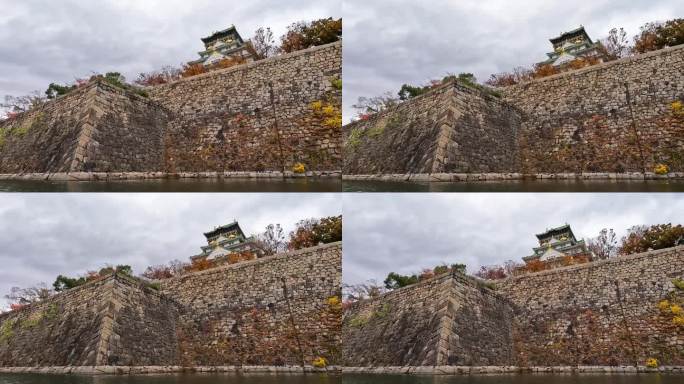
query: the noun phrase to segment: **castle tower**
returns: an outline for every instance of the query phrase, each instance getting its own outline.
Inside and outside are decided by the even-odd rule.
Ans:
[[[207,240],[207,245],[200,248],[203,251],[199,254],[191,257],[191,261],[202,257],[212,260],[218,260],[227,258],[231,254],[235,253],[252,252],[257,258],[264,256],[265,252],[259,245],[254,237],[246,237],[237,220],[225,225],[219,226],[208,232],[203,233]]]
[[[571,31],[562,33],[558,36],[549,40],[553,46],[554,52],[547,53],[548,59],[536,65],[551,65],[555,67],[563,67],[572,61],[579,58],[597,58],[601,63],[605,57],[601,50],[601,44],[598,42],[593,42],[582,25],[580,27]]]
[[[198,52],[200,59],[190,62],[189,65],[198,64],[206,66],[211,66],[219,62],[224,59],[237,58],[243,59],[247,62],[254,61],[252,54],[248,50],[244,41],[234,26],[230,26],[229,28],[216,32],[209,36],[201,39],[205,47],[204,51]]]
[[[569,224],[558,227],[549,229],[542,233],[536,235],[540,246],[533,248],[533,254],[522,259],[527,263],[535,261],[554,263],[567,256],[588,256],[590,262],[592,259],[592,255],[587,248],[584,240],[577,240]]]

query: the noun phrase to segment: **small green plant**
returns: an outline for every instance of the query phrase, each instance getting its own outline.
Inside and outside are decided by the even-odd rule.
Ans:
[[[351,327],[353,327],[357,328],[362,327],[368,323],[369,319],[369,317],[365,316],[357,316],[353,318],[352,318],[349,323]]]
[[[374,138],[379,136],[384,132],[385,126],[384,124],[378,124],[367,130],[367,135]]]
[[[48,306],[48,307],[45,314],[45,319],[50,320],[56,318],[59,310],[57,304],[53,303]]]
[[[17,320],[15,319],[11,319],[6,321],[0,325],[0,343],[6,342],[7,341],[13,337],[14,333],[14,327],[16,324]]]
[[[331,85],[337,90],[342,90],[342,80],[337,78],[331,78],[330,81]]]
[[[28,318],[24,320],[20,323],[20,328],[25,329],[32,328],[37,326],[41,323],[44,318],[44,316],[43,312],[35,312],[28,316]]]
[[[148,283],[147,286],[151,289],[156,290],[154,291],[159,291],[161,288],[160,283],[156,282],[152,282],[154,283]]]
[[[381,308],[374,313],[374,316],[381,319],[386,317],[389,313],[391,309],[391,305],[388,303],[384,303]]]
[[[678,279],[673,279],[672,282],[675,287],[679,290],[680,290],[684,291],[684,280]]]
[[[352,148],[356,148],[361,142],[361,138],[364,134],[363,130],[362,130],[358,128],[353,128],[355,129],[352,129],[348,137],[346,142],[346,146]]]

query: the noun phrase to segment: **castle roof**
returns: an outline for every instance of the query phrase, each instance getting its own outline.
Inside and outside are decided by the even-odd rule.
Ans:
[[[244,42],[240,35],[237,31],[234,25],[231,26],[223,30],[215,32],[212,35],[202,38],[202,42],[206,44],[214,40],[220,39],[232,35],[234,35],[240,43],[244,43]]]
[[[591,43],[593,42],[585,30],[583,26],[577,28],[570,31],[561,33],[559,36],[550,39],[550,42],[555,45],[565,40],[570,39],[574,37],[583,37]]]
[[[540,240],[544,239],[550,236],[558,235],[567,232],[569,232],[571,237],[575,239],[574,233],[572,231],[569,224],[566,224],[561,226],[553,228],[548,229],[544,232],[539,234],[536,234],[536,237]]]
[[[244,237],[245,236],[237,221],[236,221],[231,222],[231,223],[214,228],[212,231],[206,232],[204,234],[206,238],[210,238],[229,231],[234,230],[238,231],[239,234]]]

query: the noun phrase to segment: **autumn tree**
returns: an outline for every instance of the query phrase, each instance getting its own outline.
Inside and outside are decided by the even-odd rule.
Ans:
[[[185,270],[188,265],[187,263],[184,263],[178,260],[174,260],[165,265],[157,265],[149,266],[141,276],[148,279],[153,280],[158,280],[170,278],[181,275]]]
[[[292,250],[300,249],[308,247],[340,241],[342,240],[342,215],[337,216],[332,216],[319,219],[312,219],[302,220],[297,223],[297,227],[294,231],[290,232],[290,236],[288,248]]]
[[[660,224],[649,226],[635,226],[628,229],[628,234],[621,239],[621,243],[618,252],[621,255],[625,255],[672,247],[676,246],[684,241],[684,227],[681,225],[674,226],[670,223],[666,224]]]
[[[284,251],[287,247],[284,230],[280,224],[270,224],[266,226],[265,231],[257,236],[257,242],[264,250],[266,255],[272,255]]]
[[[22,96],[18,96],[6,95],[4,98],[4,102],[0,103],[0,108],[10,113],[20,113],[25,112],[33,108],[40,106],[46,102],[46,97],[41,96],[37,90],[27,95]]]
[[[634,37],[634,46],[633,50],[638,53],[643,53],[677,45],[684,44],[684,19],[680,18],[667,21],[663,23],[657,22],[647,23],[640,28],[640,33]]]
[[[587,240],[587,248],[599,259],[606,259],[617,255],[618,245],[617,236],[613,230],[604,228],[599,233],[596,237]]]
[[[300,21],[290,25],[286,34],[281,37],[281,50],[286,53],[293,52],[315,46],[331,43],[340,40],[342,36],[342,19],[325,18],[309,22]]]
[[[503,266],[499,265],[491,265],[489,266],[481,266],[479,270],[474,275],[482,279],[493,280],[503,279],[509,276],[508,275]]]
[[[12,287],[9,293],[4,296],[10,303],[10,308],[14,309],[18,309],[30,304],[47,299],[54,294],[53,290],[48,288],[44,282],[29,288]]]
[[[176,68],[172,66],[165,66],[158,70],[146,73],[141,73],[135,83],[139,85],[146,86],[154,86],[168,83],[176,80],[181,78],[181,69]]]
[[[363,115],[374,114],[393,107],[399,104],[399,100],[390,93],[386,92],[378,96],[368,97],[359,97],[356,104],[351,105],[357,111],[357,115],[361,116]]]
[[[254,56],[255,60],[261,60],[276,55],[280,49],[276,43],[273,33],[269,27],[266,28],[260,27],[255,32],[254,36],[246,43],[246,47],[250,53]]]
[[[622,28],[612,28],[606,38],[601,41],[602,49],[608,61],[615,60],[629,55],[631,50],[629,46],[629,41],[627,37],[627,32]]]
[[[365,283],[353,284],[343,284],[343,296],[346,300],[355,301],[364,300],[370,298],[375,298],[379,296],[387,291],[386,287],[379,284],[374,280],[369,280]]]

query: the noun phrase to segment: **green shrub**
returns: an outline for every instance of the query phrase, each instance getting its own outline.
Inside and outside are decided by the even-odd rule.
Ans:
[[[678,279],[673,279],[672,282],[677,289],[680,290],[684,291],[684,280]]]
[[[367,324],[369,320],[369,317],[359,316],[352,318],[349,323],[351,327],[357,327],[355,328],[361,327]]]
[[[352,148],[356,148],[361,142],[361,137],[363,137],[364,133],[364,131],[359,128],[355,128],[353,129],[352,129],[348,137],[346,142],[346,146]]]
[[[8,340],[13,337],[14,333],[14,327],[16,324],[17,320],[15,319],[11,319],[6,321],[0,325],[0,343],[4,342]]]
[[[331,78],[330,81],[331,85],[337,90],[342,90],[342,80],[337,78]]]

